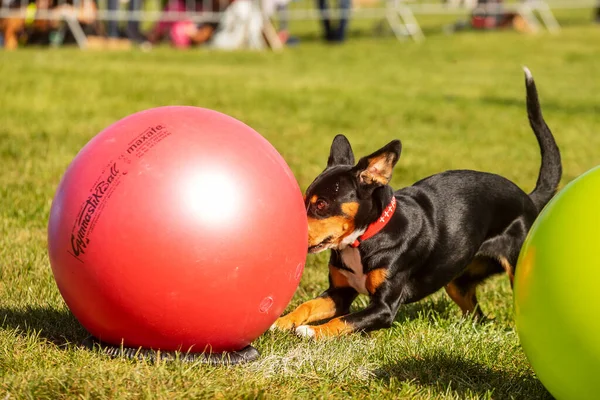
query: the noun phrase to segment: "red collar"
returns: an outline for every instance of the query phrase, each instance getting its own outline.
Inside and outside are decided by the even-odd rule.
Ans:
[[[394,213],[396,208],[396,200],[394,196],[392,196],[392,200],[388,206],[377,220],[369,225],[366,230],[358,239],[353,242],[350,246],[355,248],[359,246],[361,242],[368,239],[372,237],[384,228],[390,220]]]

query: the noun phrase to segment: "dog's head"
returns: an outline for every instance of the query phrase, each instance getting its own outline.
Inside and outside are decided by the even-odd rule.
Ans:
[[[316,253],[328,249],[337,249],[345,247],[361,235],[369,224],[378,218],[389,200],[389,189],[388,184],[392,176],[392,171],[400,156],[402,142],[395,140],[370,155],[362,158],[356,163],[350,143],[344,135],[338,135],[333,140],[326,168],[313,182],[306,191],[305,204],[307,208],[309,252]]]

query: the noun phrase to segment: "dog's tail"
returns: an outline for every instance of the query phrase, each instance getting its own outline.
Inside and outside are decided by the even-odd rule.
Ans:
[[[524,67],[527,98],[527,109],[530,125],[535,134],[540,147],[541,157],[541,165],[536,185],[534,190],[529,195],[539,212],[549,202],[556,192],[562,175],[561,155],[552,133],[544,120],[539,102],[537,90],[532,74],[528,68]]]

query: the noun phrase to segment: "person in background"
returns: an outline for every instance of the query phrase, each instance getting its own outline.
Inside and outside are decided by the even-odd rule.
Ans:
[[[174,20],[165,18],[161,18],[155,25],[147,37],[151,44],[157,43],[164,39],[169,39],[173,46],[179,48],[185,48],[195,45],[200,45],[205,43],[210,40],[218,25],[218,21],[209,21],[199,24],[197,24],[187,19],[183,14],[180,20]],[[196,13],[207,12],[212,12],[219,13],[224,11],[233,0],[200,0],[196,1],[182,0],[168,0],[163,10],[164,13],[177,13],[192,12]]]
[[[333,27],[333,21],[330,14],[330,10],[328,4],[328,0],[318,0],[318,6],[321,12],[321,18],[323,26],[325,40],[329,42],[336,42],[340,43],[346,40],[346,35],[351,9],[351,0],[338,0],[339,11],[341,12],[340,18],[337,24],[337,27]]]
[[[128,20],[126,26],[125,35],[122,35],[119,29],[119,21],[116,17],[108,20],[107,23],[107,35],[110,41],[119,41],[124,36],[129,40],[135,43],[140,44],[146,42],[146,38],[141,33],[139,27],[139,20],[133,19]],[[128,0],[128,11],[131,12],[140,11],[142,8],[142,0]],[[119,0],[107,0],[108,12],[117,12],[119,9]]]

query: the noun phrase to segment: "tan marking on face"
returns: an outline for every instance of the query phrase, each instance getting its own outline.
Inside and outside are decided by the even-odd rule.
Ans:
[[[358,211],[359,205],[359,203],[355,202],[350,202],[346,203],[343,203],[341,207],[342,210],[345,215],[354,219]]]
[[[326,238],[331,237],[331,243],[338,244],[348,235],[354,231],[354,226],[353,221],[341,216],[336,216],[323,219],[308,218],[308,246],[314,246],[323,242]]]
[[[318,198],[318,196],[317,195],[313,195],[310,200],[311,203],[314,204],[317,202]]]
[[[328,322],[324,324],[310,327],[315,332],[314,338],[317,339],[332,337],[340,336],[344,334],[352,332],[354,329],[352,325],[344,321],[342,317],[338,317],[340,318],[335,318]]]
[[[278,328],[284,330],[290,330],[304,324],[329,318],[333,317],[335,315],[336,309],[334,301],[329,297],[320,297],[306,302],[297,307],[296,309],[283,317],[277,319],[274,325]]]
[[[388,270],[384,268],[379,268],[371,271],[367,274],[366,283],[365,285],[367,290],[370,294],[374,294],[377,289],[386,281],[387,277]]]
[[[335,267],[330,265],[329,268],[329,272],[331,280],[333,286],[337,288],[340,287],[349,287],[350,285],[347,278],[339,269]]]

